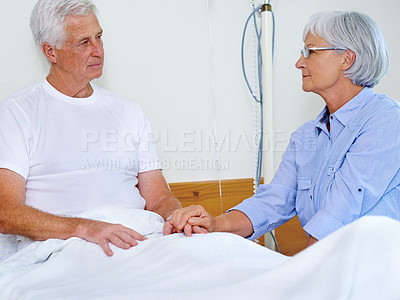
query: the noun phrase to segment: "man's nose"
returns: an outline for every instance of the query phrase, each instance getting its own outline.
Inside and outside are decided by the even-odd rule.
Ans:
[[[92,45],[92,56],[97,56],[102,57],[104,54],[104,50],[102,41],[93,41],[91,47]]]

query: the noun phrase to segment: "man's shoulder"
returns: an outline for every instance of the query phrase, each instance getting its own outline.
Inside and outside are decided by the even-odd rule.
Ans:
[[[11,108],[17,106],[30,106],[34,105],[35,100],[41,99],[38,96],[38,94],[42,88],[43,81],[39,81],[32,84],[22,89],[15,92],[0,102],[0,107],[6,107]]]
[[[136,111],[142,113],[142,110],[139,104],[138,104],[133,100],[124,97],[119,95],[119,94],[112,92],[111,91],[98,86],[94,84],[93,87],[98,91],[101,96],[102,99],[105,103],[110,105],[114,107],[118,107],[124,110],[131,110]]]
[[[10,99],[14,99],[23,97],[31,95],[37,92],[37,89],[42,87],[42,81],[38,81],[23,88],[15,92],[8,96],[5,100]]]

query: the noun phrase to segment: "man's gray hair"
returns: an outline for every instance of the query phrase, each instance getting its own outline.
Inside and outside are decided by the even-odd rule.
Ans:
[[[303,33],[303,40],[305,40],[308,33],[318,36],[322,38],[334,47],[348,49],[354,51],[356,55],[355,61],[351,67],[345,71],[346,76],[351,80],[353,84],[368,87],[374,87],[380,81],[387,71],[389,62],[387,50],[383,35],[377,24],[367,15],[357,12],[329,11],[324,11],[313,15],[307,23]]]
[[[84,16],[92,13],[96,14],[97,10],[94,4],[87,0],[39,0],[34,7],[31,15],[30,24],[34,39],[36,44],[41,47],[42,43],[47,42],[59,49],[61,48],[63,43],[67,38],[65,30],[65,18],[70,15],[80,15]]]

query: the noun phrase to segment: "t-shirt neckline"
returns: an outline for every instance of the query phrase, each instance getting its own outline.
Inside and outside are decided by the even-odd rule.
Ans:
[[[77,98],[68,96],[60,92],[51,85],[47,80],[48,79],[44,79],[42,83],[45,90],[53,96],[58,99],[71,104],[76,105],[87,105],[93,103],[98,99],[99,93],[98,89],[97,88],[94,84],[91,84],[92,90],[93,88],[93,92],[89,97],[81,98]]]

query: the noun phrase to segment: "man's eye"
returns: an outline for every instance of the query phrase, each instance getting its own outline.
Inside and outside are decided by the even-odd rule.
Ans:
[[[309,50],[309,54],[315,53],[315,51],[310,49]]]

